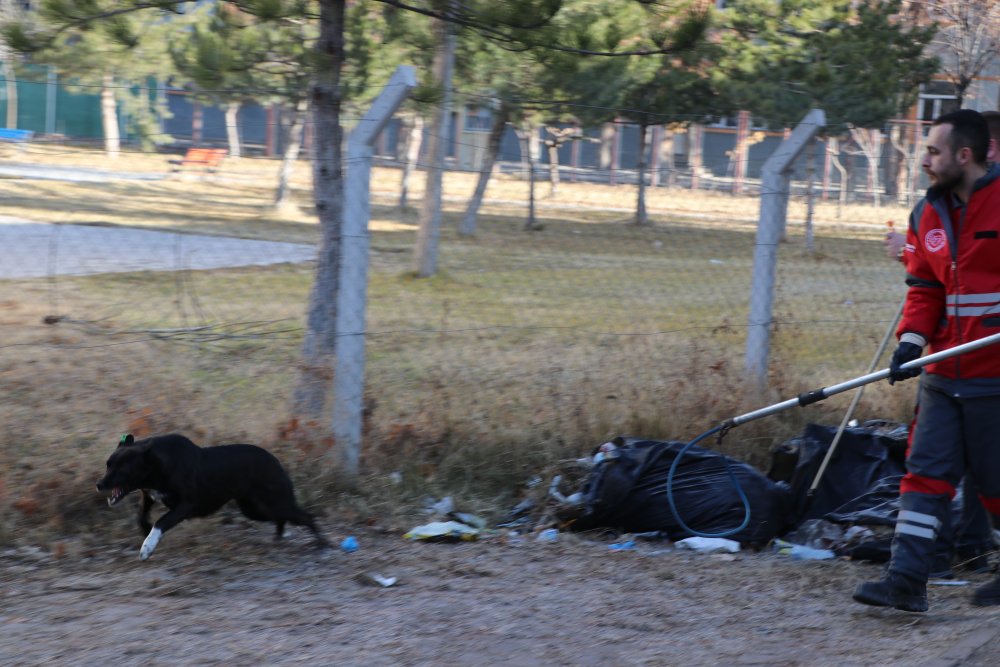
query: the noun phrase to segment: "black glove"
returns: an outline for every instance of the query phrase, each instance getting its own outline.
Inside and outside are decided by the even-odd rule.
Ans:
[[[901,370],[901,366],[906,363],[917,359],[921,357],[923,348],[919,345],[909,342],[900,342],[891,359],[889,378],[889,384],[892,385],[896,382],[918,376],[921,372],[921,368],[905,370]]]

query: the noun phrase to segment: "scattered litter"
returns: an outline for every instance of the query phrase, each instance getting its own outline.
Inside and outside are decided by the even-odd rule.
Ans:
[[[559,531],[554,528],[550,528],[541,531],[536,538],[537,541],[548,542],[554,542],[558,541],[559,535]]]
[[[517,528],[522,527],[527,528],[534,524],[535,520],[529,516],[521,516],[516,518],[504,521],[496,524],[496,528]]]
[[[511,528],[533,524],[535,519],[528,515],[535,508],[536,504],[531,498],[527,498],[518,503],[510,512],[505,519],[495,525],[499,528]]]
[[[725,264],[724,260],[715,259],[711,259],[708,261],[712,264],[720,265]]]
[[[448,517],[452,519],[467,525],[481,530],[486,528],[487,524],[486,520],[473,514],[462,512],[451,512]]]
[[[507,532],[502,535],[504,541],[509,545],[517,546],[525,543],[522,537],[516,530],[512,530]]]
[[[778,553],[785,555],[789,555],[796,560],[823,560],[832,559],[837,556],[833,551],[826,549],[819,549],[803,545],[795,544],[783,540],[777,539],[773,542],[777,548]]]
[[[443,516],[447,516],[455,510],[454,502],[451,496],[448,496],[430,505],[429,509],[431,513]]]
[[[444,522],[433,522],[413,528],[403,536],[408,539],[434,541],[471,541],[477,539],[480,531],[474,527],[455,521],[446,521]]]
[[[966,586],[970,584],[970,582],[966,580],[959,580],[937,579],[928,579],[928,585],[939,586]]]
[[[397,583],[398,579],[395,577],[386,577],[378,573],[373,573],[367,572],[365,573],[360,573],[356,576],[356,580],[360,583],[367,585],[377,585],[384,588],[392,586]]]
[[[709,538],[694,536],[696,537],[685,538],[674,543],[676,548],[692,550],[704,553],[712,553],[721,552],[736,553],[740,551],[740,544],[736,541],[723,538]]]
[[[869,530],[859,526],[850,527],[851,529],[860,528],[849,535],[845,526],[821,519],[807,519],[798,528],[782,536],[781,543],[800,545],[820,549],[827,549],[838,551],[852,544],[861,542],[871,537],[873,533]]]
[[[389,474],[389,479],[393,484],[398,485],[402,483],[403,479],[402,473],[398,471],[395,471]]]
[[[348,553],[353,552],[358,550],[359,545],[355,537],[351,536],[347,536],[341,543],[340,546],[341,550]]]
[[[609,546],[609,550],[616,551],[636,550],[636,544],[634,540],[629,540],[624,542],[612,544]]]
[[[875,533],[870,529],[864,526],[855,525],[848,528],[844,534],[844,539],[849,543],[855,543],[863,541],[875,539]]]
[[[593,464],[596,465],[606,460],[610,460],[618,458],[619,456],[618,446],[611,442],[606,442],[599,446],[599,447],[593,458]]]
[[[579,492],[574,493],[569,496],[565,496],[558,490],[558,486],[562,479],[562,475],[556,475],[550,484],[548,492],[549,496],[558,502],[567,505],[574,506],[582,504],[583,500],[583,494]]]

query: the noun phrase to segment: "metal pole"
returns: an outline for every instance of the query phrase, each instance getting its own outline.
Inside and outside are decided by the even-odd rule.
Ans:
[[[341,249],[342,256],[336,316],[334,353],[336,358],[332,431],[343,463],[344,471],[353,476],[358,472],[361,446],[364,378],[368,257],[369,252],[370,174],[374,141],[416,84],[415,70],[410,66],[400,66],[365,115],[351,133],[348,142]]]
[[[796,406],[805,406],[826,399],[833,395],[872,383],[889,377],[890,369],[884,369],[879,371],[858,377],[839,384],[806,392],[795,398],[786,400],[745,414],[734,417],[724,423],[724,427],[729,428],[775,414]],[[901,370],[915,370],[930,364],[998,343],[1000,343],[1000,333],[992,335],[928,355],[902,365]]]
[[[749,376],[755,379],[759,388],[765,387],[770,344],[774,282],[778,245],[785,226],[792,165],[797,158],[825,124],[825,115],[822,110],[813,109],[767,160],[763,169],[759,219],[751,284],[748,330],[745,355],[745,369]]]

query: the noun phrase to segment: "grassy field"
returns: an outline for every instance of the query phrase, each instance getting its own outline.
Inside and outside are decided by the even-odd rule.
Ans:
[[[331,467],[315,463],[333,459],[314,428],[292,428],[287,403],[294,382],[312,266],[126,274],[0,282],[0,438],[0,537],[86,529],[102,503],[91,490],[120,432],[182,431],[199,442],[250,441],[270,447],[286,462],[312,507],[348,504],[359,516],[406,511],[424,494],[452,495],[477,512],[506,509],[528,481],[561,459],[579,456],[616,434],[687,440],[727,418],[808,389],[863,374],[902,294],[901,269],[883,256],[880,242],[886,219],[906,219],[901,208],[849,207],[839,219],[832,204],[817,205],[816,252],[804,251],[801,221],[805,203],[792,202],[788,239],[781,248],[771,386],[764,396],[747,390],[742,373],[749,282],[758,202],[755,198],[662,189],[649,192],[652,226],[628,225],[635,188],[562,183],[558,196],[540,200],[543,231],[523,232],[525,183],[505,178],[492,183],[476,236],[462,239],[454,231],[474,178],[468,174],[448,173],[440,274],[420,281],[410,273],[417,214],[394,207],[399,171],[375,169],[367,353],[365,471],[359,492],[342,499]],[[314,242],[318,235],[310,204],[308,165],[298,165],[293,182],[296,207],[278,213],[270,206],[279,163],[260,159],[229,160],[218,175],[89,184],[17,179],[0,180],[5,215],[47,222],[133,226],[286,241]],[[805,421],[839,422],[846,397],[735,429],[721,448],[766,468],[770,446],[797,433]],[[16,160],[147,173],[167,171],[166,156],[128,155],[112,164],[93,151],[37,145]],[[858,416],[904,419],[913,400],[911,390],[873,386]]]

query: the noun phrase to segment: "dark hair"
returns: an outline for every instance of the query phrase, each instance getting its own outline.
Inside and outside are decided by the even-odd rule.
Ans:
[[[999,144],[1000,144],[1000,111],[985,111],[980,113],[984,118],[986,120],[991,138]]]
[[[983,115],[976,111],[968,109],[959,109],[936,118],[933,122],[934,126],[945,124],[951,125],[950,144],[953,153],[957,153],[961,148],[967,147],[971,149],[975,162],[979,164],[985,164],[989,146],[990,134],[987,122]]]

